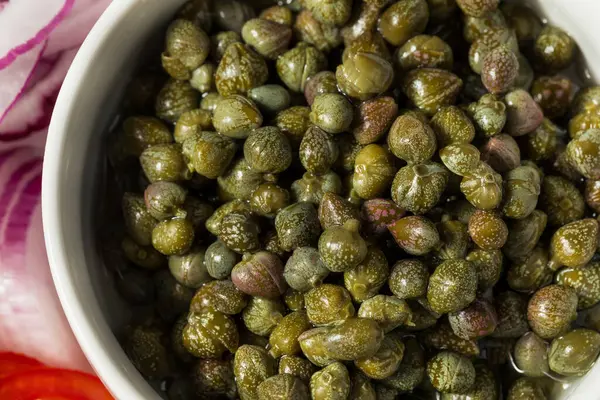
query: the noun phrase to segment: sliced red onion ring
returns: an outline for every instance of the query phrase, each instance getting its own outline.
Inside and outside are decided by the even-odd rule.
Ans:
[[[36,66],[40,60],[47,42],[43,42],[27,53],[21,56],[6,68],[0,71],[0,122],[16,103],[33,75]]]
[[[90,370],[89,365],[78,347],[61,309],[52,281],[46,257],[42,230],[40,201],[42,160],[40,151],[27,147],[18,147],[7,151],[0,152],[0,344],[0,350],[8,350],[34,356],[43,362],[52,365]]]
[[[49,35],[68,14],[74,5],[75,0],[44,0],[41,6],[39,0],[19,0],[4,3],[4,7],[0,10],[0,22],[3,32],[0,36],[0,70],[4,69],[16,61],[19,56],[24,55],[45,41]]]
[[[34,84],[23,94],[4,118],[0,118],[0,141],[10,141],[20,139],[34,132],[47,127],[50,121],[53,106],[63,80],[76,54],[78,49],[62,52],[54,62],[39,62],[31,80]],[[0,71],[1,76],[3,71]]]

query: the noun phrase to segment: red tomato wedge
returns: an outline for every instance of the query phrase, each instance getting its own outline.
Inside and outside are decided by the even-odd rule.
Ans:
[[[0,379],[6,377],[15,373],[23,372],[29,370],[36,369],[44,367],[42,363],[36,360],[20,354],[5,352],[0,352]]]
[[[0,399],[5,400],[113,400],[113,398],[98,378],[92,376],[81,372],[58,369],[46,368],[27,371],[9,376],[0,380]]]

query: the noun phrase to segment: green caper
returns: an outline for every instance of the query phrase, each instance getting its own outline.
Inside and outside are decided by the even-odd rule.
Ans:
[[[472,170],[470,175],[464,177],[460,185],[461,192],[464,194],[466,199],[475,207],[482,210],[490,210],[495,208],[501,203],[503,190],[502,183],[502,177],[497,173],[486,163],[482,161],[478,165],[474,170]]]
[[[191,173],[187,167],[179,145],[173,144],[162,144],[149,147],[143,151],[140,157],[140,163],[145,174],[150,182],[165,181],[175,182],[190,179]]]
[[[476,102],[472,103],[468,106],[467,110],[473,120],[478,131],[484,135],[490,137],[499,134],[505,126],[507,120],[506,105],[493,94],[485,94]]]
[[[354,360],[374,355],[381,345],[382,340],[384,336],[383,332],[376,321],[370,319],[360,318],[349,318],[342,323],[330,329],[326,335],[324,345],[331,357],[338,360]]]
[[[238,139],[243,138],[247,138],[250,134],[252,130],[261,126],[263,118],[260,112],[254,102],[243,96],[239,95],[230,95],[218,102],[213,114],[213,123],[217,131],[222,134],[229,137]]]
[[[304,293],[296,290],[290,287],[286,291],[284,295],[284,301],[287,307],[292,311],[300,311],[305,309],[305,302]]]
[[[305,202],[300,202],[291,205],[281,210],[278,214],[275,220],[275,225],[279,239],[280,245],[285,251],[291,251],[299,247],[316,245],[321,231],[321,229],[316,209],[311,203]]]
[[[436,135],[439,147],[444,147],[453,144],[467,144],[471,142],[475,136],[475,128],[472,122],[462,110],[455,106],[449,106],[440,109],[433,117],[431,121],[431,125]]]
[[[292,150],[288,139],[277,127],[264,127],[256,129],[250,133],[244,144],[244,156],[251,168],[257,172],[270,173],[279,173],[287,169],[290,165],[292,161]]]
[[[193,355],[200,358],[218,358],[227,351],[234,352],[237,354],[239,337],[236,325],[233,319],[226,314],[211,310],[205,310],[200,313],[191,313],[188,317],[188,322],[183,331],[183,343],[187,350]]]
[[[248,91],[248,98],[252,100],[258,107],[262,113],[269,115],[273,115],[288,108],[291,102],[291,97],[288,91],[282,86],[274,84],[265,85],[253,88]]]
[[[177,19],[172,22],[167,31],[166,38],[166,47],[163,56],[163,65],[169,74],[176,79],[189,79],[192,71],[199,67],[207,58],[210,48],[210,43],[208,35],[199,27],[192,22],[184,19]]]
[[[275,118],[275,125],[280,128],[282,132],[287,135],[295,149],[297,149],[305,133],[310,125],[310,120],[309,116],[311,108],[303,106],[294,106],[279,112]]]
[[[303,333],[298,339],[303,353],[306,357],[309,360],[314,364],[320,367],[324,367],[335,362],[326,346],[326,341],[331,330],[331,327],[320,327],[318,328],[310,329]]]
[[[395,296],[377,295],[364,301],[361,305],[358,311],[357,316],[361,318],[368,318],[377,321],[384,333],[388,333],[402,325],[412,326],[412,313],[406,301],[399,299]]]
[[[361,100],[365,100],[381,94],[388,90],[393,81],[394,76],[394,72],[392,64],[382,56],[374,53],[368,53],[360,51],[349,51],[351,52],[345,53],[346,57],[341,65],[336,68],[336,78],[339,89],[349,97]]]
[[[548,217],[544,212],[535,209],[529,216],[523,219],[511,221],[508,225],[509,229],[508,237],[503,249],[505,255],[512,261],[518,261],[529,254],[535,248],[547,225]]]
[[[297,400],[310,400],[309,391],[307,385],[298,378],[292,375],[286,374],[279,374],[269,378],[260,383],[257,389],[258,400],[266,400],[275,399],[286,400],[290,399]]]
[[[320,204],[325,193],[331,192],[337,194],[342,192],[342,183],[338,175],[331,171],[329,171],[321,175],[316,175],[307,171],[300,179],[293,182],[291,186],[292,197],[295,201],[302,202],[310,202],[316,205]]]
[[[358,220],[349,220],[342,226],[337,226],[331,227],[325,230],[319,239],[318,248],[322,259],[326,267],[333,272],[342,272],[354,267],[361,263],[365,258],[367,254],[367,245],[358,232],[360,224]]]
[[[433,68],[420,68],[408,72],[404,78],[402,87],[405,94],[418,109],[429,116],[432,116],[443,107],[453,105],[463,85],[462,80],[451,72],[445,70]],[[418,0],[424,2],[425,0]]]
[[[276,63],[276,67],[278,75],[281,80],[288,88],[294,92],[303,92],[308,79],[313,75],[321,71],[326,69],[327,61],[324,55],[318,49],[301,41],[297,46],[289,50],[277,59]]]
[[[252,297],[243,311],[242,316],[244,324],[249,331],[257,335],[264,336],[269,336],[272,331],[285,315],[285,305],[278,299],[271,299],[260,297]]]
[[[395,335],[386,335],[383,339],[382,343],[377,353],[373,356],[356,360],[354,362],[356,367],[369,378],[381,380],[389,377],[395,373],[399,367],[404,355],[404,343]]]
[[[440,242],[439,234],[434,224],[426,218],[421,216],[410,216],[399,219],[387,227],[397,243],[403,250],[409,254],[418,256],[427,254],[438,246]]]
[[[126,152],[138,158],[145,149],[154,145],[163,144],[168,144],[173,142],[173,137],[164,123],[157,118],[144,116],[133,116],[128,118],[123,122],[122,131],[123,146]]]
[[[311,107],[310,119],[312,123],[316,125],[325,131],[332,134],[337,134],[348,130],[353,120],[353,110],[351,105],[346,98],[342,95],[334,93],[325,93],[316,96]]]
[[[206,250],[204,258],[204,263],[210,276],[216,279],[224,279],[230,276],[231,271],[237,262],[239,262],[239,256],[235,252],[231,250],[221,241],[217,240],[209,246]]]
[[[179,80],[171,79],[162,88],[156,98],[155,108],[156,114],[159,118],[171,123],[175,123],[181,115],[187,112],[198,108],[199,100],[199,94],[188,82]]]
[[[467,143],[458,143],[456,144],[451,144],[440,150],[439,155],[443,163],[449,170],[455,174],[463,177],[471,174],[471,171],[475,170],[479,164],[480,160],[480,151],[474,146]]]
[[[428,123],[424,122],[413,116],[405,114],[398,117],[393,124],[388,135],[388,145],[392,153],[397,157],[411,164],[418,164],[429,160],[434,154],[436,150],[436,142],[435,133]]]
[[[462,400],[469,399],[476,400],[495,399],[499,396],[498,384],[493,372],[483,364],[479,363],[474,365],[476,374],[474,383],[470,390],[464,394],[448,393],[442,393],[441,400]]]
[[[152,231],[158,222],[147,208],[143,197],[132,193],[124,193],[122,201],[122,209],[124,221],[128,232],[133,240],[141,246],[147,246],[151,244]]]
[[[497,295],[495,299],[495,307],[498,317],[498,325],[492,336],[498,338],[518,338],[530,329],[528,324],[527,315],[527,299],[517,293],[510,291],[505,291]]]
[[[214,235],[218,236],[221,229],[221,225],[224,217],[228,214],[232,212],[250,212],[249,206],[246,201],[241,200],[237,199],[226,203],[216,209],[214,213],[207,219],[205,224],[208,231]]]
[[[242,28],[241,34],[245,42],[252,47],[261,55],[270,59],[275,59],[281,54],[286,51],[292,37],[292,29],[287,25],[261,18],[254,18],[245,22]]]
[[[367,256],[360,264],[344,272],[344,284],[346,288],[350,293],[354,301],[358,302],[362,302],[376,295],[380,289],[385,283],[388,276],[389,269],[387,261],[383,252],[376,247],[373,246],[368,248]]]
[[[532,330],[539,336],[544,339],[551,339],[566,331],[577,315],[577,296],[574,290],[570,288],[557,285],[551,285],[542,288],[535,292],[529,301],[527,313],[528,320]]]
[[[364,199],[371,199],[380,196],[389,188],[396,173],[393,156],[389,151],[382,146],[375,144],[369,144],[360,150],[356,156],[354,168],[353,183],[354,189],[359,196]]]
[[[270,334],[269,341],[270,348],[269,353],[272,357],[277,358],[281,357],[283,355],[295,355],[301,352],[300,345],[297,338],[305,331],[311,328],[312,326],[306,311],[296,311],[285,316],[277,325]]]
[[[219,239],[230,249],[238,253],[257,250],[260,246],[259,237],[260,229],[258,225],[252,217],[246,213],[237,212],[233,212],[226,215],[222,220],[219,233]]]
[[[575,169],[586,178],[595,180],[600,178],[600,129],[590,129],[570,141],[566,149],[568,160]]]
[[[263,85],[266,81],[268,77],[268,70],[267,65],[264,59],[247,46],[238,42],[234,42],[227,46],[219,63],[215,75],[215,84],[218,91],[222,96],[227,96],[235,94],[240,94],[244,95],[251,89]]]
[[[468,357],[476,357],[480,355],[480,349],[476,339],[465,339],[456,335],[450,325],[447,321],[444,321],[439,324],[428,329],[423,334],[422,339],[425,346],[432,349],[441,350],[446,350],[458,353]]]
[[[534,49],[536,61],[542,69],[552,72],[561,70],[566,68],[573,62],[576,46],[574,41],[563,29],[550,25],[546,25],[541,31],[536,39]]]
[[[234,31],[228,30],[230,31],[222,31],[211,37],[211,55],[214,61],[218,64],[223,57],[228,46],[233,43],[242,43],[242,39],[240,33]]]
[[[570,138],[575,138],[577,137],[589,129],[600,129],[600,114],[593,112],[583,112],[574,116],[573,116],[569,122],[568,129]]]
[[[235,199],[248,200],[252,194],[265,180],[265,175],[252,169],[245,158],[240,158],[232,163],[227,171],[218,177],[217,181],[220,199],[226,201],[231,201]]]
[[[127,336],[124,348],[127,354],[138,371],[145,377],[149,379],[165,379],[169,373],[170,368],[167,348],[163,345],[163,332],[158,328],[151,326],[145,326],[141,325],[134,328]]]
[[[475,382],[475,369],[471,361],[467,358],[459,354],[447,351],[442,351],[427,362],[427,373],[432,384],[435,388],[441,392],[460,393],[464,393],[470,390]]]
[[[491,211],[477,210],[470,218],[468,226],[469,233],[474,243],[482,249],[487,250],[499,249],[503,247],[507,240],[508,234],[508,229],[506,224],[497,212]]]
[[[318,215],[321,226],[326,229],[332,226],[340,226],[350,219],[360,219],[360,211],[351,203],[337,194],[330,192],[325,192],[318,209]]]
[[[342,39],[340,29],[331,24],[323,23],[314,17],[310,11],[304,9],[297,15],[294,27],[299,40],[303,41],[315,46],[319,50],[323,52],[328,52],[334,48],[341,44]]]
[[[416,214],[421,214],[425,213],[434,207],[439,201],[443,192],[446,188],[449,177],[448,171],[440,164],[433,162],[426,162],[421,164],[405,166],[398,171],[392,183],[392,198],[400,207]]]
[[[589,308],[600,302],[600,263],[593,262],[579,268],[565,268],[560,270],[555,277],[555,282],[561,285],[574,289],[578,297],[578,308],[581,309]]]
[[[322,174],[328,171],[333,165],[337,159],[339,154],[339,147],[331,135],[320,128],[316,126],[311,126],[306,131],[300,142],[299,157],[302,164],[307,171],[316,174]]]
[[[183,254],[189,250],[194,240],[194,229],[192,223],[188,220],[184,218],[172,218],[172,219],[159,222],[152,231],[152,244],[154,248],[163,254],[168,255],[179,255]]]
[[[178,282],[185,286],[192,288],[197,288],[205,283],[210,281],[211,277],[208,273],[205,263],[205,255],[206,249],[201,247],[193,248],[187,253],[183,255],[171,255],[168,262],[170,271]]]
[[[427,266],[421,261],[417,259],[405,259],[397,262],[394,266],[390,275],[388,284],[392,293],[400,299],[417,298],[426,295],[429,276],[429,272]]]
[[[409,392],[416,388],[421,382],[423,380],[425,373],[425,359],[424,352],[416,338],[412,337],[408,337],[403,340],[405,346],[404,355],[398,370],[391,376],[382,380],[383,384],[404,392]]]
[[[427,298],[432,309],[439,314],[458,311],[473,301],[475,297],[477,286],[477,273],[474,266],[469,261],[463,260],[447,260],[438,266],[430,278],[427,291]]]
[[[355,309],[352,303],[352,299],[349,292],[343,286],[328,284],[321,284],[308,291],[305,296],[305,304],[308,317],[311,323],[316,326],[330,326],[337,325],[349,318],[355,316]]]
[[[309,247],[297,247],[294,251],[292,255],[288,260],[285,266],[284,277],[287,283],[294,289],[303,292],[305,292],[321,284],[325,278],[329,275],[329,271],[323,263],[317,249]]]
[[[317,400],[342,400],[347,399],[350,393],[351,383],[349,373],[345,365],[339,362],[335,362],[327,366],[321,370],[313,374],[310,380],[310,386],[312,399]]]
[[[144,193],[144,198],[148,212],[155,218],[158,220],[162,220],[182,214],[182,208],[186,199],[187,191],[181,186],[175,183],[160,181],[151,184],[147,187]]]
[[[289,355],[283,355],[280,359],[278,369],[279,374],[288,374],[293,375],[297,377],[307,384],[308,384],[312,376],[317,370],[316,366],[306,359],[299,356]]]
[[[208,62],[197,68],[193,71],[190,79],[190,83],[192,87],[202,93],[208,93],[216,89],[214,78],[215,73],[217,68],[215,64]]]
[[[523,399],[540,400],[546,400],[547,398],[544,393],[538,382],[530,378],[520,378],[509,388],[507,400],[519,400]]]
[[[600,352],[600,334],[595,331],[587,329],[574,329],[574,330],[558,337],[553,340],[548,354],[549,364],[551,370],[565,376],[581,376],[587,373],[593,366]]]
[[[494,286],[498,281],[502,272],[503,256],[502,252],[499,250],[489,250],[475,249],[468,253],[465,259],[473,264],[477,272],[478,282],[478,289],[482,292]]]
[[[564,266],[576,268],[581,267],[588,263],[593,256],[598,246],[598,223],[595,219],[587,218],[564,225],[557,230],[552,237],[550,245],[550,258],[549,267],[553,270],[557,270],[560,266]]]
[[[165,265],[166,261],[165,257],[151,246],[141,246],[129,236],[123,238],[121,244],[121,248],[125,257],[134,264],[140,267],[155,270]]]
[[[509,270],[507,276],[507,281],[510,287],[515,291],[528,292],[532,292],[546,285],[552,281],[552,270],[547,267],[548,259],[548,253],[546,249],[542,247],[536,247],[531,253],[526,256],[519,262],[513,264]]]
[[[527,376],[532,377],[542,377],[549,372],[548,357],[548,344],[533,332],[527,332],[515,343],[514,352],[515,365]]]
[[[252,211],[259,215],[269,217],[274,217],[277,213],[280,210],[288,205],[290,201],[290,195],[288,191],[272,183],[263,183],[254,190],[251,195],[249,201]]]
[[[275,362],[268,354],[266,350],[257,346],[251,345],[241,345],[235,353],[233,364],[234,375],[239,394],[242,400],[247,400],[258,399],[257,387],[268,378],[276,374]]]
[[[378,23],[378,30],[388,42],[394,46],[401,46],[409,39],[417,34],[422,33],[426,28],[429,17],[429,10],[426,0],[410,0],[395,3],[385,10],[381,16]]]
[[[395,60],[402,70],[408,71],[417,68],[429,67],[432,68],[451,69],[454,60],[452,48],[443,40],[439,36],[423,35],[417,35],[410,39],[399,48],[395,56]]]

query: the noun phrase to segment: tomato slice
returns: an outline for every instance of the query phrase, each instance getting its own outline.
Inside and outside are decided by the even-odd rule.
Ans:
[[[98,378],[88,374],[80,372],[59,369],[43,368],[23,372],[11,375],[0,380],[0,399],[21,400],[114,400],[113,398]]]
[[[26,356],[14,353],[6,352],[0,352],[0,379],[12,374],[43,367],[45,366],[42,363],[36,360]]]

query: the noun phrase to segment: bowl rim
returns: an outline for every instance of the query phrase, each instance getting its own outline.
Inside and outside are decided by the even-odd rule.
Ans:
[[[76,99],[82,87],[82,82],[92,63],[95,53],[110,40],[112,30],[123,23],[129,12],[138,7],[143,7],[146,0],[121,0],[112,2],[98,20],[81,46],[66,76],[57,98],[49,127],[45,150],[42,177],[42,217],[46,250],[52,276],[57,293],[66,317],[78,343],[90,364],[110,392],[118,399],[160,400],[161,398],[129,361],[115,357],[113,350],[117,341],[105,318],[95,318],[95,314],[86,309],[81,292],[70,270],[67,266],[71,264],[67,255],[69,253],[61,223],[61,171],[68,154],[67,139],[69,117],[74,111],[77,105]]]

